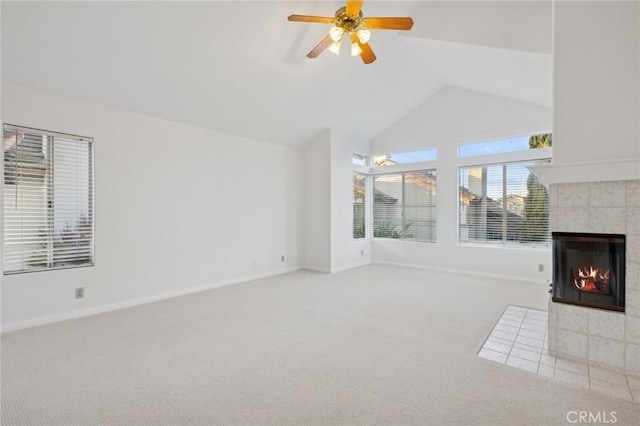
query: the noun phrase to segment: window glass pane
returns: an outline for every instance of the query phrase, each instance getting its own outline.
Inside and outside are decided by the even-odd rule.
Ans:
[[[48,248],[45,238],[48,221],[46,200],[47,192],[47,166],[48,160],[46,138],[38,134],[30,134],[15,130],[9,130],[5,129],[3,145],[4,149],[4,171],[5,169],[3,199],[3,262],[5,271],[24,269],[23,265],[30,267],[37,267],[48,262]]]
[[[364,238],[366,235],[365,221],[366,203],[366,175],[357,173],[354,173],[353,178],[353,234],[353,238]]]
[[[538,135],[525,136],[478,142],[468,143],[459,145],[459,157],[461,158],[486,155],[525,151],[532,149],[543,148],[552,146],[552,134],[536,134]]]
[[[389,174],[374,177],[374,195],[373,212],[373,229],[374,237],[385,238],[400,238],[402,230],[402,174]]]
[[[435,241],[435,228],[436,182],[435,171],[422,171],[418,172],[405,173],[404,190],[404,238],[422,241]]]
[[[399,164],[408,164],[421,162],[434,161],[437,159],[437,149],[433,148],[424,150],[418,151],[400,153],[379,155],[373,157],[374,167],[378,167]]]
[[[373,217],[374,237],[385,238],[406,239],[420,241],[435,241],[436,237],[436,175],[434,170],[405,173],[382,175],[374,177],[374,206]]]
[[[357,154],[353,154],[352,161],[353,165],[367,166],[367,156]]]
[[[91,260],[91,218],[90,175],[91,157],[89,144],[61,138],[56,138],[54,143],[53,214],[54,233],[53,238],[53,266],[66,266],[85,263]]]

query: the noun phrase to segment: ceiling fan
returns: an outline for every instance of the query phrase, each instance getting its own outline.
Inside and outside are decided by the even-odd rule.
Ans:
[[[368,43],[370,36],[370,29],[400,30],[411,30],[414,21],[409,17],[374,17],[364,18],[361,10],[364,0],[347,0],[346,5],[336,11],[334,17],[326,17],[303,15],[289,15],[288,21],[333,24],[328,35],[306,55],[310,58],[315,58],[327,48],[334,54],[338,55],[343,37],[348,37],[351,45],[351,56],[359,55],[365,64],[369,64],[375,61],[376,57]]]

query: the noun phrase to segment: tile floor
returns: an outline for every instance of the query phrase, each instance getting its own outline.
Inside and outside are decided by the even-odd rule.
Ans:
[[[620,373],[573,361],[555,357],[548,353],[547,338],[547,312],[538,310],[515,306],[508,306],[479,352],[479,357],[513,367],[518,368],[575,386],[589,389],[616,397],[640,403],[640,377],[626,376]]]

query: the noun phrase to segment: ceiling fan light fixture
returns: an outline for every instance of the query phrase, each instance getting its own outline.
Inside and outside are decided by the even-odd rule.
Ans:
[[[305,15],[288,15],[288,21],[327,24],[331,26],[328,33],[306,56],[311,59],[316,58],[327,49],[338,56],[341,43],[346,35],[349,39],[351,56],[359,56],[365,65],[373,63],[377,59],[370,45],[371,30],[396,30],[409,31],[413,26],[413,19],[409,17],[372,17],[364,18],[362,10],[363,0],[345,0],[346,4],[336,10],[333,17]]]
[[[340,55],[339,54],[341,43],[341,39],[338,40],[333,42],[328,49],[330,52],[336,55]]]
[[[359,40],[361,44],[366,44],[370,39],[371,34],[369,30],[364,28],[360,28],[356,33]]]
[[[345,31],[341,28],[336,26],[334,26],[330,29],[329,33],[330,37],[334,42],[338,42],[342,37]]]
[[[357,42],[352,42],[351,45],[351,56],[356,56],[360,55],[361,52],[362,54],[362,50],[360,47]]]

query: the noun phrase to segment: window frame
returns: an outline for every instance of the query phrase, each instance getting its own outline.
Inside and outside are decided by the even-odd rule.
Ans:
[[[95,140],[91,137],[52,131],[29,127],[3,123],[3,148],[1,166],[3,179],[2,184],[2,201],[0,211],[0,220],[2,224],[2,255],[1,262],[3,275],[13,275],[58,270],[91,267],[95,266],[95,236],[96,230],[95,223]],[[56,235],[54,226],[56,210],[55,208],[54,179],[56,168],[60,172],[67,172],[64,166],[55,166],[56,158],[46,160],[48,164],[44,169],[49,176],[42,177],[45,181],[44,186],[46,192],[41,201],[47,206],[42,208],[49,228],[46,232],[46,236],[42,239],[47,246],[48,252],[46,266],[25,267],[25,262],[21,264],[20,269],[7,269],[5,233],[7,220],[6,212],[7,208],[5,201],[7,186],[5,175],[6,152],[4,142],[4,132],[19,132],[43,137],[43,143],[47,142],[48,150],[54,151],[56,138],[61,139],[65,142],[81,142],[86,144],[87,155],[86,159],[87,163],[86,177],[87,193],[86,201],[87,207],[86,211],[89,224],[90,238],[86,249],[82,253],[86,253],[87,261],[75,264],[70,263],[66,264],[55,265],[55,261],[63,264],[62,257],[57,257],[54,252]],[[79,215],[76,219],[76,224],[83,217]],[[67,157],[57,161],[69,161]],[[61,144],[59,149],[64,149],[64,144]],[[68,262],[74,262],[73,258]],[[78,207],[77,212],[81,211]]]
[[[375,194],[375,178],[382,176],[401,175],[401,192],[402,200],[400,218],[401,216],[400,236],[399,238],[375,236],[375,197],[373,194],[370,200],[371,210],[371,234],[372,238],[377,239],[421,243],[437,243],[437,216],[438,172],[434,162],[422,162],[424,163],[401,164],[390,166],[385,166],[383,170],[372,170],[371,177],[371,192]],[[434,216],[432,232],[433,239],[420,239],[406,238],[405,235],[406,208],[425,207],[412,205],[407,206],[405,202],[406,180],[406,174],[417,173],[427,173],[432,172],[435,177],[434,196],[436,201],[434,205],[429,207],[433,207],[434,211]],[[415,169],[416,164],[427,164],[433,166],[426,169]],[[392,168],[399,170],[394,172],[389,171]]]
[[[461,196],[460,173],[461,168],[500,166],[505,166],[517,164],[523,164],[527,167],[547,163],[552,161],[552,153],[553,147],[546,147],[520,151],[464,157],[459,157],[456,171],[457,191],[457,215],[456,219],[457,243],[458,246],[471,246],[500,247],[518,249],[548,249],[551,243],[550,240],[543,242],[522,242],[505,240],[505,236],[500,240],[461,240],[461,204],[460,200]],[[509,183],[503,177],[502,184],[503,188]],[[535,135],[540,133],[533,133],[530,135]]]

